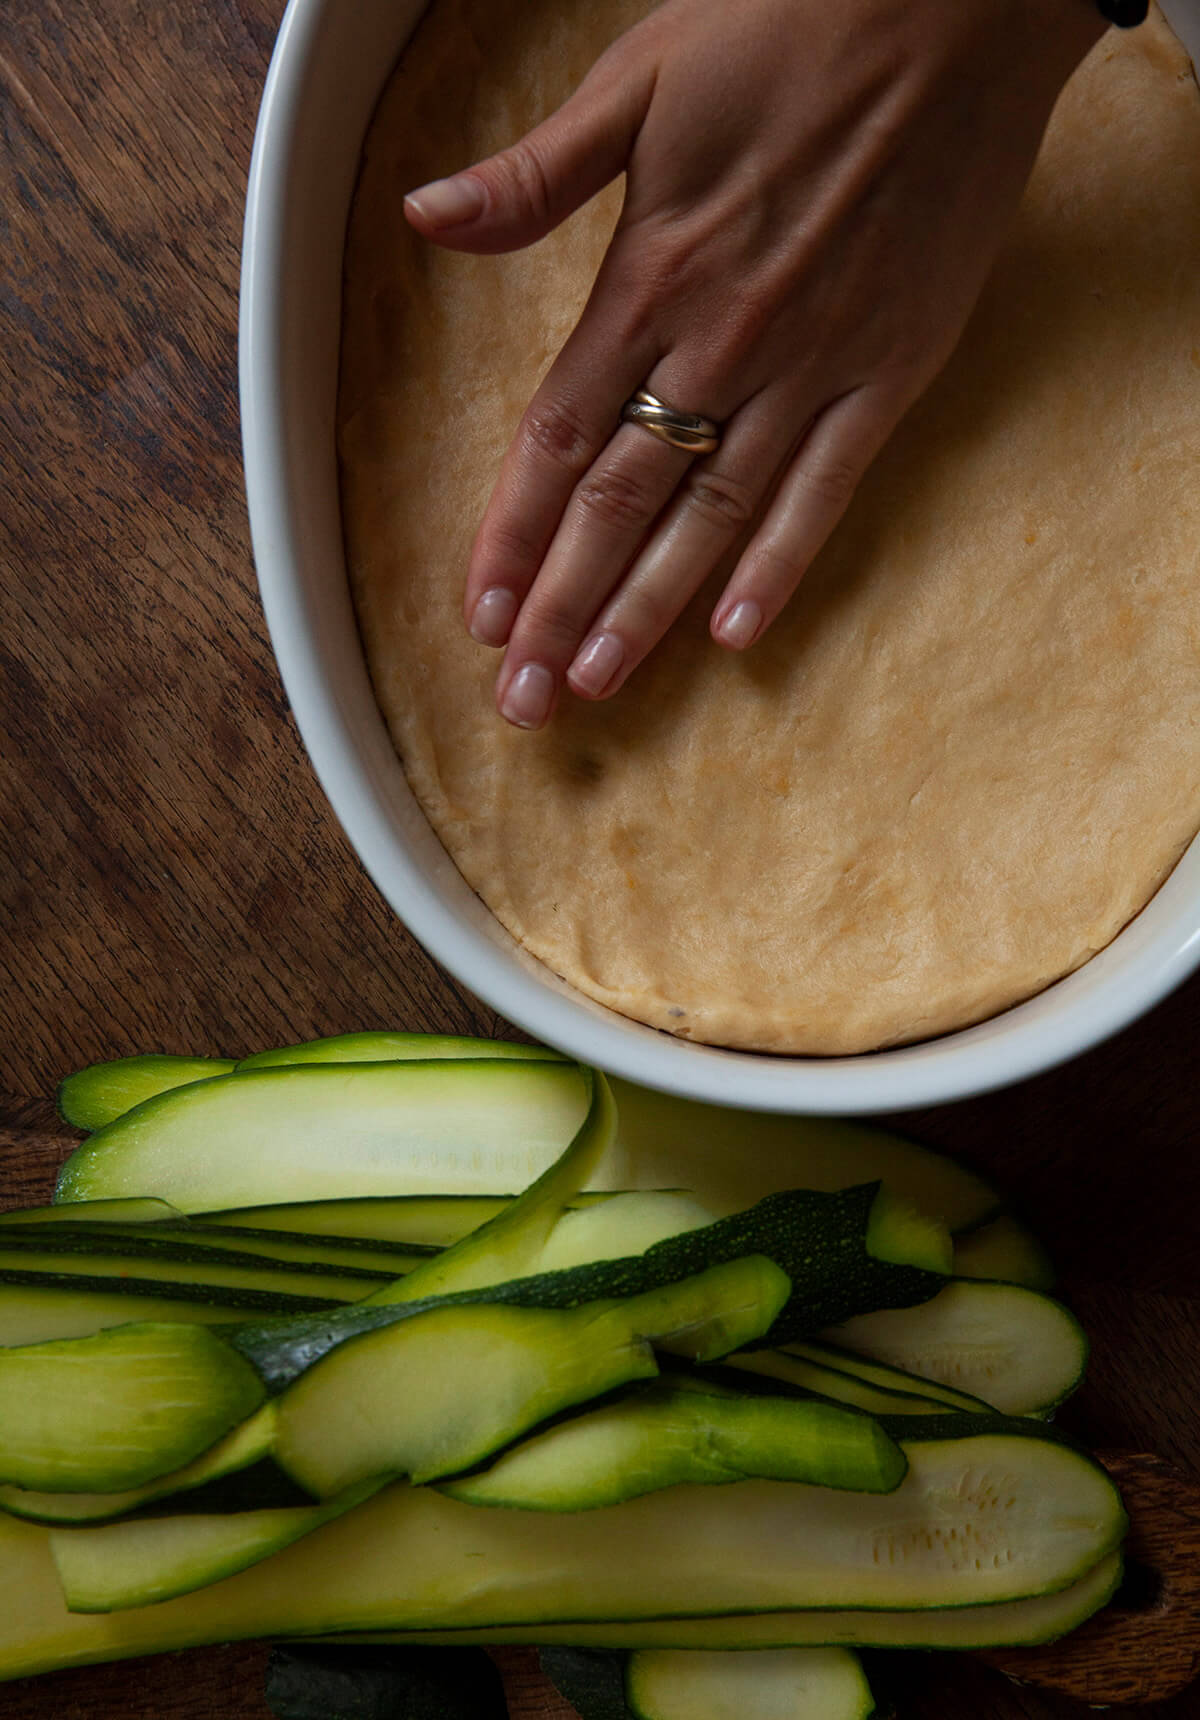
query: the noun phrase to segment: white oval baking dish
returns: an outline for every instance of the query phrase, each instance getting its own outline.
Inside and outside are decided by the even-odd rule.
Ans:
[[[255,558],[270,632],[288,695],[318,778],[364,865],[394,910],[433,955],[473,991],[526,1031],[590,1063],[650,1086],[723,1104],[786,1112],[867,1113],[948,1101],[1013,1082],[1069,1058],[1119,1029],[1164,996],[1200,963],[1200,838],[1139,917],[1086,966],[1029,1001],[986,1023],[922,1044],[864,1055],[821,1059],[753,1055],[684,1042],[628,1020],[589,1000],[519,948],[458,874],[415,802],[374,701],[347,588],[340,524],[334,428],[343,239],[362,138],[388,73],[424,7],[424,0],[290,0],[272,62],[258,125],[248,195],[241,303],[241,387],[246,476]]]

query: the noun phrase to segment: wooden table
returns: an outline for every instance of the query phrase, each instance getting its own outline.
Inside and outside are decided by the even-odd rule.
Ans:
[[[0,121],[4,143],[0,262],[0,607],[0,880],[5,910],[0,1028],[4,1205],[44,1196],[63,1145],[48,1100],[61,1073],[90,1060],[145,1049],[241,1054],[270,1043],[381,1024],[497,1035],[505,1025],[438,968],[396,923],[365,877],[319,794],[283,699],[256,597],[242,496],[235,370],[236,299],[242,201],[256,106],[283,0],[90,0],[9,0],[0,13]],[[1066,1288],[1095,1337],[1095,1364],[1072,1421],[1096,1443],[1156,1450],[1200,1476],[1200,1267],[1197,1263],[1200,984],[1193,982],[1136,1027],[1072,1066],[998,1095],[899,1120],[1001,1180],[1055,1241]],[[8,1720],[227,1720],[262,1715],[262,1649],[238,1647],[50,1677],[5,1688],[0,1708]],[[979,1720],[1043,1720],[1084,1710],[1016,1687],[971,1662],[921,1662],[902,1707],[909,1720],[972,1714]],[[518,1655],[505,1661],[516,1717],[567,1716]],[[1200,1692],[1140,1714],[1196,1715]]]

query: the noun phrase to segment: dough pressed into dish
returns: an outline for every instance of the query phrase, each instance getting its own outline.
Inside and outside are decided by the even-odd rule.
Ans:
[[[491,690],[499,658],[465,638],[459,609],[467,553],[504,449],[528,397],[577,318],[619,207],[615,188],[530,251],[485,259],[438,251],[413,237],[400,212],[405,191],[505,145],[563,100],[607,42],[650,9],[649,0],[436,0],[389,85],[368,138],[348,241],[339,422],[345,528],[355,599],[376,692],[415,794],[464,876],[519,942],[583,991],[629,1016],[691,1039],[774,1052],[850,1053],[935,1035],[995,1014],[1083,963],[1141,909],[1200,825],[1200,98],[1185,57],[1161,20],[1102,40],[1063,95],[1012,239],[949,367],[904,422],[781,621],[745,656],[723,653],[707,639],[711,586],[619,696],[598,706],[567,699],[548,731],[519,733],[495,715]]]

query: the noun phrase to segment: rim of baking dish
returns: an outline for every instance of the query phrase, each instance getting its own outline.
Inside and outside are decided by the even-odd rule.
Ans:
[[[952,1101],[1014,1083],[1091,1048],[1150,1008],[1200,965],[1200,838],[1195,841],[1143,912],[1081,969],[998,1017],[934,1040],[865,1054],[820,1058],[733,1051],[675,1038],[625,1018],[585,997],[517,946],[458,874],[416,805],[374,699],[349,596],[341,534],[334,424],[342,242],[363,132],[398,50],[423,8],[420,0],[290,1],[272,58],[257,126],[246,209],[240,315],[240,378],[246,483],[255,561],[270,635],[292,710],[319,781],[366,870],[396,913],[434,957],[496,1010],[542,1041],[623,1077],[680,1095],[753,1109],[812,1114],[868,1114]]]

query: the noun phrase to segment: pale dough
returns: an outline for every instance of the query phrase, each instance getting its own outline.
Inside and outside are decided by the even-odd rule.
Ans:
[[[1186,59],[1162,21],[1103,39],[1062,98],[1015,235],[950,367],[901,427],[783,620],[743,658],[718,651],[705,636],[712,588],[612,703],[567,701],[547,732],[518,733],[495,716],[491,688],[499,657],[466,640],[459,612],[466,555],[503,449],[538,379],[574,324],[616,214],[614,190],[530,252],[475,260],[414,240],[400,213],[404,191],[499,148],[564,99],[605,43],[651,8],[648,0],[437,0],[388,88],[370,133],[349,235],[339,423],[345,526],[353,586],[376,692],[417,798],[465,877],[519,942],[583,991],[623,1013],[687,1038],[776,1052],[847,1053],[935,1035],[994,1014],[1083,963],[1141,909],[1200,825],[1200,99]]]

